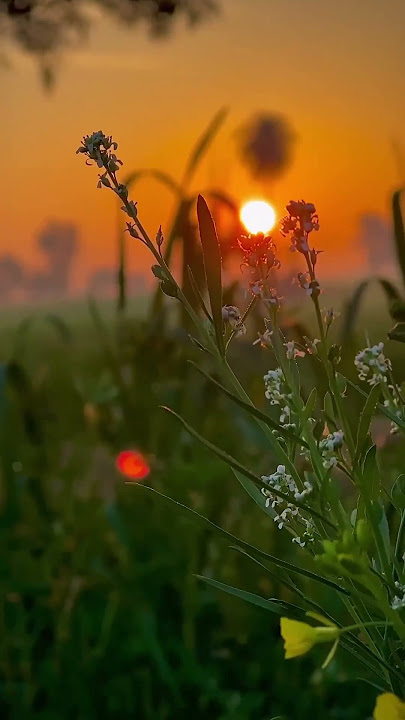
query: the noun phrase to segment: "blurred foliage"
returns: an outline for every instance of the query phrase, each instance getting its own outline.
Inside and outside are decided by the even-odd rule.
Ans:
[[[94,8],[110,15],[112,19],[129,26],[144,22],[154,37],[165,36],[170,30],[176,18],[182,17],[192,26],[216,10],[218,4],[216,0],[91,0],[87,3],[82,0],[0,0],[0,37],[10,41],[34,57],[39,65],[43,80],[48,88],[53,85],[55,63],[59,52],[77,45],[85,40],[91,26],[91,10]]]
[[[207,528],[193,524],[134,484],[126,486],[114,467],[114,456],[125,447],[137,447],[147,456],[152,470],[147,484],[196,509],[229,531],[286,558],[292,545],[251,502],[228,469],[178,427],[158,406],[169,405],[193,422],[201,433],[264,471],[270,461],[261,436],[250,428],[243,411],[233,407],[230,417],[229,404],[185,359],[202,354],[189,343],[186,333],[129,317],[107,322],[94,304],[91,309],[93,324],[73,329],[53,315],[23,320],[2,344],[0,383],[1,458],[0,571],[0,716],[14,720],[36,717],[42,720],[109,718],[178,719],[263,720],[279,715],[296,720],[319,717],[353,720],[367,715],[371,708],[367,686],[353,686],[353,693],[342,693],[342,684],[352,673],[349,659],[333,663],[324,676],[317,672],[307,681],[311,661],[284,666],[276,618],[200,583],[194,574],[204,574],[237,586],[243,573],[245,588],[267,597],[276,595],[290,601],[288,591],[279,587],[277,579],[230,549]],[[263,393],[255,380],[268,361],[267,354],[243,342],[237,343],[230,361],[243,369],[247,385],[260,404]]]
[[[379,283],[385,295],[391,318],[396,321],[396,325],[389,331],[388,335],[390,339],[400,342],[405,342],[405,299],[404,295],[405,281],[405,228],[402,207],[402,197],[404,189],[400,188],[393,193],[391,202],[392,218],[392,229],[397,266],[402,283],[402,287],[398,288],[389,279],[379,276],[367,278],[360,283],[347,302],[344,312],[344,320],[342,326],[342,339],[348,343],[352,342],[361,303],[365,292],[371,283]]]

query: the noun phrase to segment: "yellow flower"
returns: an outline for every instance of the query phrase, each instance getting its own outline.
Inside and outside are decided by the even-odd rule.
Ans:
[[[397,696],[391,693],[384,693],[377,698],[377,700],[374,712],[374,720],[405,720],[405,702],[401,701]]]
[[[304,654],[311,650],[314,645],[325,642],[336,641],[340,635],[340,631],[338,627],[333,625],[326,627],[314,627],[302,622],[283,617],[280,622],[281,634],[284,640],[285,658],[290,659]]]

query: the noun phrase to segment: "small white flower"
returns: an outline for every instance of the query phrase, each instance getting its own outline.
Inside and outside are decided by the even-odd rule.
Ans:
[[[302,351],[297,348],[296,349],[295,342],[293,341],[287,341],[284,345],[286,348],[286,355],[288,360],[290,360],[294,359],[298,357],[304,357],[306,353]]]

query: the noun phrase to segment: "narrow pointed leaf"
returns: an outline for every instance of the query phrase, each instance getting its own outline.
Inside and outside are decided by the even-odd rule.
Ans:
[[[285,612],[285,609],[275,601],[268,600],[256,594],[233,587],[205,576],[196,575],[197,579],[198,579],[213,587],[247,602],[270,611],[280,616]]]
[[[381,413],[390,419],[402,429],[405,430],[405,421],[397,416],[386,407],[380,403],[377,403],[377,406]],[[368,399],[368,394],[364,391],[356,384],[351,381],[347,378],[345,378],[347,383],[360,394],[364,397]]]
[[[187,266],[187,270],[189,277],[191,286],[195,296],[201,309],[209,321],[212,323],[213,321],[208,311],[201,293],[199,289],[190,266]]]
[[[208,526],[220,534],[234,545],[244,549],[253,556],[255,556],[288,571],[310,579],[332,588],[342,594],[349,595],[351,594],[338,584],[311,571],[287,562],[277,557],[271,555],[260,549],[255,547],[233,535],[194,510],[148,486],[138,483],[132,483],[128,481],[125,483],[133,488],[139,488],[152,493],[156,496],[174,505],[180,510],[191,516],[196,520]]]
[[[203,252],[204,267],[208,292],[210,300],[211,314],[213,320],[217,344],[219,350],[222,356],[224,352],[223,324],[222,315],[222,290],[221,267],[221,259],[220,248],[214,222],[206,202],[203,197],[199,194],[197,204],[197,212],[200,235]]]
[[[355,456],[357,460],[362,457],[367,438],[369,435],[370,424],[376,408],[379,396],[381,391],[379,385],[375,385],[372,389],[367,399],[360,417],[360,421],[358,427]]]
[[[184,428],[194,437],[224,462],[232,468],[237,470],[255,483],[259,487],[268,487],[260,478],[234,458],[202,436],[179,415],[169,408],[164,407],[162,408],[172,414],[177,420],[181,422]],[[283,492],[272,488],[272,494],[290,503],[292,502],[306,512],[334,529],[337,527],[320,513],[313,508]]]
[[[396,252],[399,267],[401,271],[403,281],[405,285],[405,230],[401,206],[401,196],[403,192],[403,188],[394,192],[392,198],[392,212],[394,231],[394,236]]]
[[[286,438],[294,441],[303,447],[309,448],[305,440],[289,430],[282,427],[266,414],[261,411],[254,406],[244,401],[235,395],[214,378],[207,373],[191,360],[190,362],[202,375],[219,389],[230,399],[236,404],[250,414],[274,430],[282,436]]]
[[[197,142],[191,154],[188,162],[186,168],[183,181],[183,186],[186,187],[190,181],[199,163],[208,149],[223,123],[228,112],[228,108],[222,107],[215,115]]]

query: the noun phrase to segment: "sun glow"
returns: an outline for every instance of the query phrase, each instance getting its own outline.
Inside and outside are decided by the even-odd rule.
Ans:
[[[255,234],[259,232],[266,233],[270,231],[274,227],[276,219],[276,215],[273,207],[265,201],[261,200],[256,200],[245,203],[242,207],[240,213],[240,218],[250,234]]]

